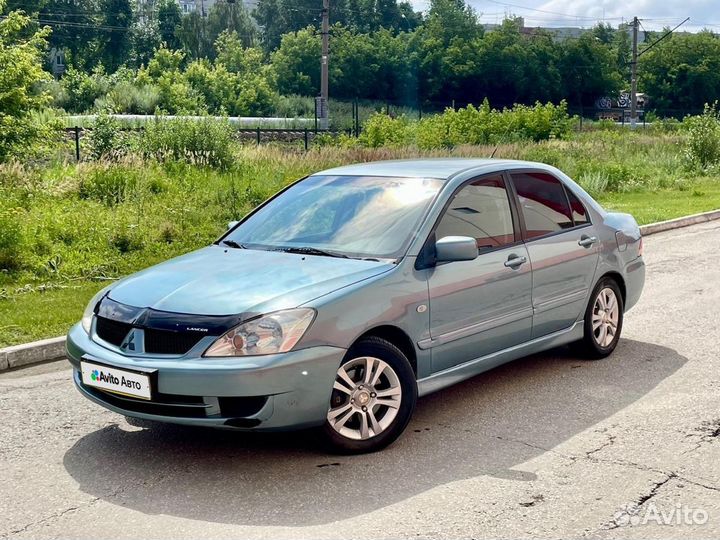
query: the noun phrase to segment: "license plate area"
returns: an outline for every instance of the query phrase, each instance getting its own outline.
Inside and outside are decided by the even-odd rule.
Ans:
[[[144,370],[120,368],[100,363],[93,360],[82,358],[81,363],[81,378],[84,385],[120,395],[150,401],[153,396],[153,387],[155,386],[156,370]]]

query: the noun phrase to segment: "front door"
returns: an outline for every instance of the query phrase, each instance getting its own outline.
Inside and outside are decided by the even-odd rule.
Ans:
[[[470,182],[456,192],[436,227],[434,235],[436,240],[449,236],[475,237],[479,252],[477,259],[439,264],[428,270],[428,281],[430,302],[430,339],[420,345],[432,349],[433,371],[437,372],[523,342],[530,339],[532,315],[531,294],[532,282],[529,255],[520,238],[520,230],[510,202],[510,197],[503,175],[497,174]]]
[[[583,315],[593,281],[598,260],[598,246],[596,233],[580,200],[555,177],[545,172],[512,172],[512,180],[516,190],[524,223],[526,243],[533,269],[533,283],[532,300],[534,311],[532,335],[534,339],[569,327]]]

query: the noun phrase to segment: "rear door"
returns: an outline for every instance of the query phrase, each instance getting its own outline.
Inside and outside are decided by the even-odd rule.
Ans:
[[[533,313],[532,337],[535,338],[570,327],[583,313],[598,261],[598,243],[593,224],[589,221],[588,214],[581,202],[559,179],[544,171],[512,171],[511,176],[516,194],[524,240],[527,247],[533,271],[532,301]]]
[[[476,238],[479,254],[475,260],[444,263],[428,269],[428,282],[430,302],[430,339],[420,343],[422,348],[432,348],[433,371],[439,371],[523,342],[530,338],[532,319],[531,292],[531,275],[528,253],[522,241],[515,208],[511,204],[512,196],[503,174],[494,174],[467,183],[454,194],[429,240],[434,241],[447,236],[463,236]]]

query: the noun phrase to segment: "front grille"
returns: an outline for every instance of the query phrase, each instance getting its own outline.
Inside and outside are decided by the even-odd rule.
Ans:
[[[105,341],[119,347],[132,328],[132,325],[122,322],[112,320],[98,316],[96,319],[96,332],[99,337]]]
[[[146,328],[144,332],[145,344],[145,352],[157,354],[167,354],[180,355],[185,354],[201,340],[207,334],[199,332],[186,331],[182,332]],[[96,333],[103,340],[116,346],[120,346],[132,328],[131,324],[112,320],[97,316]]]
[[[178,332],[154,329],[145,329],[145,351],[149,353],[164,354],[185,354],[201,340],[206,334],[199,332],[186,331],[182,332]]]

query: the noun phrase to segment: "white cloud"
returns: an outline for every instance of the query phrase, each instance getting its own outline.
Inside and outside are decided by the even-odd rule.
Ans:
[[[497,0],[465,0],[481,14],[483,22],[494,22],[503,18],[506,13],[525,17],[527,26],[591,26],[603,20],[615,26],[623,20],[630,20],[634,16],[641,17],[644,28],[650,30],[658,30],[668,26],[673,27],[687,17],[691,17],[690,21],[684,25],[683,30],[696,31],[704,27],[720,32],[720,2],[716,0],[636,0],[632,3],[616,0]],[[416,9],[425,10],[429,4],[428,0],[412,0]]]

